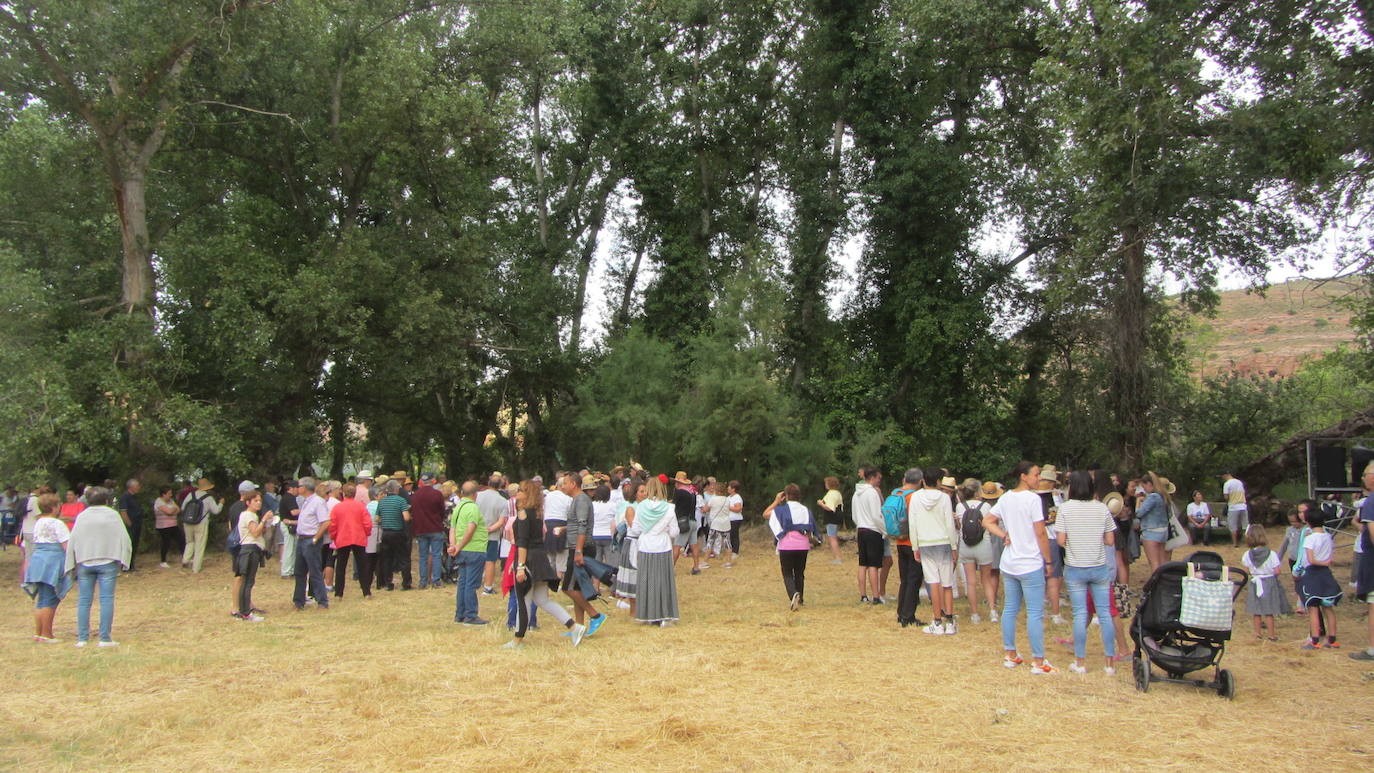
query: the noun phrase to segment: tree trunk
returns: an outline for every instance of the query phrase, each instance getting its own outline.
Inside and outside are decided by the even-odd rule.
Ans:
[[[342,480],[347,448],[347,416],[341,408],[336,408],[331,411],[330,420],[330,441],[332,450],[330,476],[336,480]]]
[[[586,286],[598,241],[599,233],[603,225],[609,197],[615,183],[615,178],[608,174],[599,186],[598,198],[592,210],[588,224],[588,231],[581,253],[578,265],[577,283],[573,308],[571,314],[571,333],[568,353],[575,358],[581,347],[582,322],[586,300]]]
[[[1245,482],[1247,496],[1253,497],[1270,495],[1274,487],[1289,479],[1296,473],[1305,472],[1307,463],[1306,444],[1308,440],[1333,440],[1366,437],[1374,433],[1374,407],[1328,427],[1313,431],[1296,433],[1277,448],[1246,465],[1239,472],[1239,478]]]
[[[1115,436],[1116,453],[1123,470],[1139,470],[1143,462],[1148,433],[1148,382],[1145,355],[1145,342],[1147,326],[1147,302],[1145,286],[1146,260],[1145,246],[1139,227],[1132,225],[1122,229],[1122,258],[1119,291],[1111,312],[1113,324],[1112,361],[1113,371],[1111,399],[1117,425]]]
[[[147,219],[145,169],[122,173],[121,178],[114,181],[114,197],[120,224],[123,259],[122,282],[122,302],[127,312],[151,316],[153,310],[154,282],[151,261],[151,243]]]

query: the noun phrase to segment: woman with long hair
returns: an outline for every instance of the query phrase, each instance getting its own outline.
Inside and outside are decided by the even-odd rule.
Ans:
[[[1015,668],[1023,663],[1016,646],[1017,617],[1023,604],[1026,610],[1027,630],[1032,656],[1031,674],[1036,675],[1054,674],[1058,671],[1045,659],[1043,620],[1046,578],[1052,566],[1042,506],[1036,491],[1040,474],[1040,467],[1029,461],[1020,461],[1011,472],[1017,486],[1000,500],[984,518],[985,531],[1004,540],[1005,545],[1000,561],[1004,589],[1001,622],[1005,668]]]
[[[643,498],[634,508],[634,522],[627,534],[636,538],[637,579],[635,617],[638,621],[662,626],[671,625],[679,619],[678,600],[673,565],[673,545],[679,529],[672,501],[668,501],[668,479],[666,475],[660,475],[646,482]]]
[[[517,598],[517,626],[513,640],[504,646],[511,649],[521,646],[529,624],[529,605],[531,601],[571,631],[572,646],[579,646],[585,634],[586,626],[575,623],[565,608],[551,600],[549,594],[558,588],[559,579],[545,549],[543,512],[544,492],[540,483],[532,480],[521,482],[517,500],[517,514],[514,526],[514,545],[517,552],[515,575]]]
[[[1168,560],[1164,545],[1168,538],[1168,522],[1170,515],[1169,505],[1161,488],[1161,479],[1154,472],[1150,472],[1140,480],[1136,493],[1138,503],[1135,513],[1140,525],[1142,545],[1151,569],[1152,573]]]
[[[1099,611],[1111,609],[1111,588],[1116,568],[1109,551],[1115,543],[1115,524],[1106,506],[1094,498],[1091,475],[1085,471],[1075,471],[1069,474],[1068,498],[1060,505],[1056,525],[1056,539],[1064,552],[1064,574],[1070,597],[1073,615],[1073,644],[1075,661],[1069,668],[1074,673],[1085,673],[1086,643],[1089,613],[1088,600],[1090,593],[1095,607]],[[1109,675],[1114,673],[1116,630],[1101,624],[1101,633],[1106,661],[1104,671]]]

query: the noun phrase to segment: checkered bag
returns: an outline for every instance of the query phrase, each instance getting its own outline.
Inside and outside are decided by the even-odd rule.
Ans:
[[[1209,580],[1197,575],[1194,563],[1187,563],[1187,573],[1182,579],[1182,596],[1179,622],[1186,627],[1215,631],[1228,631],[1232,630],[1233,607],[1232,584],[1229,579],[1229,569],[1223,565],[1218,580]]]

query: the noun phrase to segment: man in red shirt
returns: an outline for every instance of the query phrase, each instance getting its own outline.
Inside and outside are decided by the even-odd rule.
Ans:
[[[418,545],[419,559],[419,588],[424,589],[428,587],[439,588],[442,584],[441,576],[442,556],[445,544],[444,525],[445,504],[443,496],[435,486],[435,476],[431,473],[423,473],[419,479],[419,485],[412,495],[410,500],[411,524]]]

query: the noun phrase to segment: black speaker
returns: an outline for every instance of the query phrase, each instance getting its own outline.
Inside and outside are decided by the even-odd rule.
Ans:
[[[1350,450],[1351,470],[1349,485],[1353,487],[1362,487],[1362,477],[1364,470],[1369,463],[1374,460],[1374,451],[1364,446],[1356,446]]]
[[[1343,446],[1317,446],[1313,448],[1315,479],[1318,488],[1335,487],[1345,487],[1350,484],[1346,479],[1347,451]]]

